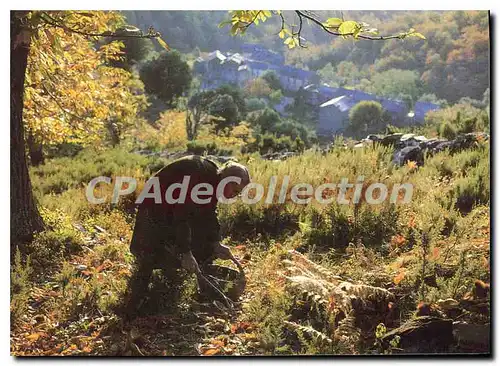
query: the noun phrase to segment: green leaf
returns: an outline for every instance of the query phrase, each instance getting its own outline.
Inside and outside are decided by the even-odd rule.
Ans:
[[[267,17],[271,17],[272,15],[271,11],[267,10],[263,10],[264,15]]]
[[[162,37],[158,37],[156,38],[158,42],[165,50],[170,51],[170,48],[166,42],[162,39],[160,38]]]
[[[343,23],[342,19],[338,18],[330,18],[326,20],[325,25],[326,27],[331,28],[338,28]]]
[[[237,32],[239,28],[239,24],[237,23],[235,24],[233,24],[233,25],[230,32],[232,36],[236,35]]]
[[[375,331],[376,338],[380,339],[381,338],[386,334],[387,330],[386,326],[382,323],[379,323],[376,328],[376,333]]]
[[[390,341],[390,345],[394,348],[397,348],[399,346],[400,340],[401,339],[399,335],[397,335]]]
[[[222,28],[227,25],[232,24],[232,21],[230,20],[226,21],[224,21],[220,23],[219,23],[218,27],[221,28]]]
[[[349,35],[354,33],[359,27],[358,23],[354,21],[344,21],[339,27],[339,32],[343,35]]]

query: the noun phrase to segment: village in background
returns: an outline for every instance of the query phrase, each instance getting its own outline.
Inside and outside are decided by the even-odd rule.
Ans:
[[[418,101],[411,105],[402,100],[390,99],[364,92],[360,90],[337,87],[331,87],[320,81],[320,77],[316,72],[285,65],[283,55],[256,44],[242,44],[238,52],[223,52],[216,50],[195,60],[193,68],[195,75],[200,75],[202,90],[215,89],[225,84],[235,84],[242,88],[251,80],[257,79],[267,72],[275,73],[285,92],[290,95],[297,94],[304,98],[306,104],[311,108],[311,112],[317,125],[316,130],[318,134],[334,136],[345,131],[349,123],[349,111],[360,101],[378,101],[390,116],[390,123],[398,127],[406,127],[424,123],[426,113],[430,111],[440,109],[439,105],[429,102]],[[291,116],[286,108],[294,104],[293,96],[283,96],[277,103],[271,106],[284,117]]]

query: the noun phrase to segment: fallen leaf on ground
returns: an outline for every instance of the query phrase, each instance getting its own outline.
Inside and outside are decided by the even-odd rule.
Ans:
[[[205,356],[211,356],[219,353],[220,351],[220,349],[218,348],[209,348],[205,350],[201,353]]]

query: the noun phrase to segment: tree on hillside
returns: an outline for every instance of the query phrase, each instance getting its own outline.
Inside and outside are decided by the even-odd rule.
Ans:
[[[301,123],[293,120],[286,120],[278,123],[271,128],[271,132],[275,133],[278,137],[283,136],[288,136],[295,140],[300,139],[306,146],[310,146],[311,142],[315,137],[315,132]]]
[[[44,224],[34,200],[26,157],[25,128],[23,110],[26,74],[31,43],[44,32],[50,39],[52,35],[51,30],[58,29],[83,36],[84,39],[113,36],[109,29],[119,22],[114,12],[35,11],[11,11],[10,18],[11,34],[10,55],[11,71],[10,79],[11,85],[11,117],[10,121],[11,139],[10,154],[11,160],[10,181],[11,207],[11,248],[31,239],[34,233],[43,229]],[[152,29],[148,34],[139,36],[154,38],[160,35]],[[58,38],[53,37],[54,46],[59,42]]]
[[[119,59],[113,60],[109,63],[114,67],[119,67],[129,71],[134,67],[145,61],[149,60],[155,52],[153,43],[151,39],[145,38],[118,37],[122,33],[128,35],[132,31],[139,32],[138,28],[129,25],[118,29],[115,32],[116,36],[105,40],[108,42],[114,42],[118,41],[123,43],[124,45],[122,50],[123,54]]]
[[[248,95],[255,98],[267,98],[272,92],[272,90],[269,85],[265,80],[261,78],[256,78],[258,79],[249,80],[245,86],[245,90]]]
[[[263,133],[271,132],[274,126],[281,122],[281,118],[279,114],[274,110],[269,108],[265,108],[264,110],[255,112],[253,114],[249,119],[253,126],[256,126],[260,128],[260,132]]]
[[[375,74],[372,79],[372,90],[375,94],[393,98],[400,98],[400,96],[405,95],[409,96],[413,100],[417,100],[421,94],[419,78],[417,73],[413,71],[407,70],[392,69],[390,70]]]
[[[233,97],[227,94],[218,94],[209,105],[209,114],[212,116],[218,117],[221,119],[215,122],[215,130],[217,134],[224,129],[231,126],[235,126],[238,121],[238,115],[239,113],[237,104],[234,102]]]
[[[191,141],[196,140],[201,124],[205,122],[209,114],[209,107],[216,94],[214,91],[203,91],[194,94],[189,100],[187,105],[186,114],[186,131],[188,140]]]
[[[434,94],[423,94],[418,100],[418,101],[423,102],[428,102],[436,104],[442,107],[446,107],[447,105],[447,101],[444,99],[438,99],[436,95]]]
[[[349,112],[350,128],[354,134],[366,133],[372,128],[380,124],[383,120],[383,109],[380,103],[373,101],[361,101],[354,106]]]
[[[192,140],[196,139],[200,127],[203,123],[210,122],[215,122],[216,134],[228,127],[236,125],[241,119],[241,111],[246,111],[246,107],[243,95],[240,89],[229,85],[224,85],[214,90],[202,91],[194,94],[188,101],[186,113],[186,128],[188,139]],[[208,117],[216,117],[214,120]]]
[[[312,124],[315,119],[315,109],[309,102],[309,93],[301,87],[295,94],[293,103],[285,107],[286,111],[292,114],[293,118],[296,120],[306,124]]]
[[[35,166],[43,162],[45,147],[55,146],[65,143],[85,145],[106,139],[114,144],[119,142],[122,134],[127,128],[135,124],[137,113],[146,107],[146,99],[143,93],[143,85],[132,73],[108,65],[120,57],[121,48],[119,43],[113,42],[101,45],[97,48],[94,43],[86,40],[82,35],[65,31],[59,27],[42,31],[32,40],[28,60],[26,75],[27,80],[24,93],[24,120],[26,127],[28,150],[31,164]]]
[[[270,88],[274,90],[281,90],[282,86],[279,77],[275,71],[271,70],[264,73],[261,77],[262,79],[266,81]]]
[[[231,96],[236,104],[238,108],[239,114],[239,118],[244,118],[246,111],[246,103],[245,101],[246,97],[243,92],[239,87],[232,85],[227,84],[219,87],[215,89],[215,93],[222,95],[226,94]]]
[[[179,52],[174,51],[172,52],[164,52],[158,57],[144,64],[140,71],[140,76],[145,86],[146,92],[155,96],[164,102],[169,106],[172,106],[176,99],[188,91],[192,78],[191,72],[188,65],[183,59]]]

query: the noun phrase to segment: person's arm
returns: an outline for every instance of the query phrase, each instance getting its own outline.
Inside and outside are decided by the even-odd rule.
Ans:
[[[174,213],[174,217],[173,224],[175,228],[175,236],[176,240],[175,244],[177,250],[180,255],[181,267],[185,269],[189,272],[198,274],[201,273],[197,262],[192,253],[191,248],[191,228],[189,222],[189,215],[184,211],[181,210]]]
[[[221,259],[234,261],[234,262],[242,274],[244,272],[243,268],[239,262],[234,256],[231,251],[230,248],[224,245],[220,244],[220,224],[219,224],[216,211],[214,211],[207,219],[209,232],[207,238],[211,244],[213,249],[214,256]]]

